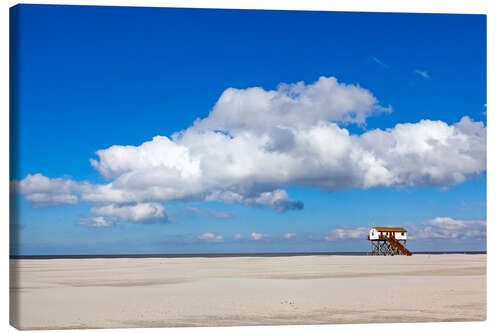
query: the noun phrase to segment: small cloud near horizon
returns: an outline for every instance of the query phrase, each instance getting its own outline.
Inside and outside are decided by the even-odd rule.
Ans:
[[[215,242],[219,242],[223,241],[223,236],[219,235],[216,235],[210,232],[208,232],[198,236],[197,238],[201,240]]]
[[[265,236],[266,238],[266,235],[254,232],[252,232],[251,237],[252,240],[262,240]]]

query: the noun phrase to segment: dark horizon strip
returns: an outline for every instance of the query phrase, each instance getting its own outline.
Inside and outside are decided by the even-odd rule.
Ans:
[[[303,256],[330,255],[342,255],[365,256],[370,256],[370,253],[366,252],[267,252],[265,253],[193,253],[165,254],[90,254],[68,255],[11,255],[9,259],[105,259],[128,258],[209,258],[232,257],[280,257]],[[487,254],[487,251],[427,251],[425,252],[412,252],[415,254]]]

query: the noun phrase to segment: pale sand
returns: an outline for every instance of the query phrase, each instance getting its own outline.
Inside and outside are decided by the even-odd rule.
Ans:
[[[14,326],[25,329],[192,326],[353,323],[443,321],[477,321],[486,319],[486,255],[454,255],[416,255],[409,257],[329,256],[268,257],[108,259],[11,260],[11,270],[18,278],[11,282],[11,321]]]

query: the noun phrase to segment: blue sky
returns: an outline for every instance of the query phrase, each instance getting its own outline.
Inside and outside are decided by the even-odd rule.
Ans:
[[[476,124],[486,125],[486,17],[481,15],[445,15],[223,10],[29,5],[19,5],[11,9],[11,29],[13,84],[16,94],[13,99],[18,154],[11,165],[11,179],[21,181],[30,175],[41,174],[56,187],[60,179],[73,181],[70,191],[22,189],[10,195],[18,199],[14,218],[17,231],[14,254],[154,253],[306,251],[368,251],[369,243],[355,231],[371,224],[405,226],[418,237],[410,241],[409,248],[418,251],[451,250],[485,250],[486,190],[485,139],[477,139],[487,129],[468,131]],[[161,218],[133,220],[122,208],[131,203],[85,200],[83,184],[106,185],[117,179],[116,171],[131,161],[118,165],[111,155],[95,153],[113,146],[139,146],[157,136],[167,137],[194,126],[195,119],[205,119],[210,133],[235,110],[218,100],[228,88],[235,88],[251,110],[254,100],[249,87],[260,87],[265,91],[276,91],[280,83],[291,84],[302,81],[314,92],[323,76],[334,94],[344,92],[342,84],[348,85],[361,100],[367,90],[377,101],[355,100],[357,106],[370,108],[364,121],[323,118],[349,132],[353,140],[367,132],[389,130],[400,124],[416,124],[423,120],[445,123],[443,131],[456,130],[464,116],[471,120],[460,135],[468,148],[458,149],[452,140],[446,142],[459,160],[436,161],[443,150],[425,156],[440,169],[434,175],[423,174],[422,167],[407,174],[388,165],[394,180],[383,184],[363,177],[359,186],[339,186],[340,173],[350,177],[357,164],[341,169],[330,169],[311,180],[303,172],[279,182],[264,170],[254,176],[266,182],[235,181],[241,200],[207,199],[214,187],[204,187],[202,192],[163,200],[135,199],[133,205],[152,203]],[[248,131],[259,138],[273,132],[249,121],[243,126],[232,124],[220,129],[225,137],[237,138]],[[254,196],[264,193],[280,194],[286,191],[286,207],[260,203]],[[387,163],[416,157],[415,165],[426,165],[421,155],[375,156]],[[302,129],[296,122],[276,125],[290,127],[299,139]],[[155,154],[170,155],[159,144]],[[94,223],[98,217],[107,222],[100,228]],[[347,231],[350,237],[339,237],[339,229]],[[354,108],[349,114],[365,114]],[[282,151],[284,157],[298,157]],[[193,155],[194,148],[183,143]],[[91,166],[91,157],[100,164]],[[461,167],[469,160],[472,166]],[[143,170],[134,165],[133,172]]]

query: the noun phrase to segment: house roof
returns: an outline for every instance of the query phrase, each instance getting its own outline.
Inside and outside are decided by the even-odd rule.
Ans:
[[[374,227],[377,231],[384,232],[406,232],[407,230],[403,228],[385,227]]]

